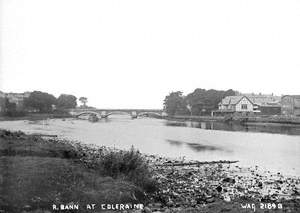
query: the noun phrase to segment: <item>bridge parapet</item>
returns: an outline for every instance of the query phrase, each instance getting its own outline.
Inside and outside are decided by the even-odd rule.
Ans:
[[[99,118],[106,118],[111,115],[118,114],[126,114],[130,115],[133,119],[138,117],[147,116],[152,116],[161,118],[166,116],[166,113],[163,112],[163,110],[155,110],[137,109],[73,109],[75,110],[71,110],[70,113],[71,114],[76,117],[78,117],[82,115],[94,115],[98,117]]]

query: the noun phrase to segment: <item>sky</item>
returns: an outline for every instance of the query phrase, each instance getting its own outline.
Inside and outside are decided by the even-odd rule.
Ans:
[[[232,89],[248,93],[300,94],[300,1],[272,0],[212,0],[206,1],[194,0],[117,0],[102,1],[98,0],[0,0],[0,90],[6,92],[20,92],[38,90],[47,92],[57,96],[62,93],[88,97],[88,105],[100,108],[162,108],[163,100],[168,93],[180,90],[187,94],[198,88],[227,90]]]

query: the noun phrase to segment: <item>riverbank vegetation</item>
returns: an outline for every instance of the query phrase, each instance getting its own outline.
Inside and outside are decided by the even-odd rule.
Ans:
[[[0,97],[0,119],[14,119],[30,117],[38,117],[35,114],[39,115],[44,114],[42,115],[48,114],[48,118],[53,117],[66,117],[66,115],[70,116],[67,110],[77,107],[77,99],[74,95],[68,94],[62,94],[57,98],[53,95],[45,92],[37,91],[33,91],[25,95],[21,93],[8,93],[8,95],[4,95],[4,97]],[[87,99],[88,98],[82,97],[78,100],[83,104],[82,107],[86,107]]]
[[[40,136],[32,135],[27,135],[22,132],[12,132],[4,130],[0,130],[0,210],[7,212],[20,212],[23,210],[29,211],[37,209],[51,209],[52,204],[66,204],[71,202],[84,204],[89,203],[99,203],[99,201],[105,203],[139,203],[146,200],[147,193],[151,193],[157,190],[157,186],[155,181],[152,177],[151,172],[144,158],[137,150],[133,149],[126,151],[114,150],[103,147],[93,148],[76,142],[72,142],[64,140],[59,140],[54,137],[46,139]]]
[[[210,115],[212,110],[218,109],[218,104],[224,97],[229,96],[235,95],[239,93],[231,89],[227,90],[228,91],[209,89],[211,90],[200,89],[202,88],[197,88],[191,93],[185,96],[183,94],[181,91],[173,92],[166,96],[164,102],[164,108],[169,116],[187,115],[189,116]]]

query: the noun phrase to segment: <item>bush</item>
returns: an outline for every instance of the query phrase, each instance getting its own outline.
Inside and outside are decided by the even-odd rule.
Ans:
[[[4,116],[13,117],[22,117],[26,115],[27,114],[23,111],[8,111],[4,113]]]
[[[72,202],[81,204],[82,208],[79,212],[91,212],[82,207],[88,203],[96,203],[100,201],[104,203],[122,203],[135,202],[135,196],[139,199],[140,203],[144,199],[143,194],[139,189],[129,182],[121,181],[110,178],[100,176],[96,171],[90,170],[67,159],[42,157],[29,157],[15,156],[13,157],[0,157],[0,180],[4,183],[0,185],[0,209],[5,212],[15,213],[26,212],[36,212],[37,209],[49,210],[53,204],[66,204]],[[29,211],[22,211],[25,206],[28,206]],[[8,164],[9,169],[6,168]]]
[[[38,136],[27,135],[21,132],[12,132],[4,130],[0,130],[0,155],[12,157],[19,156],[25,157],[28,156],[34,157],[55,158],[70,160],[79,167],[83,167],[89,171],[92,171],[100,177],[110,177],[116,181],[129,183],[137,187],[140,191],[144,191],[150,193],[157,191],[157,185],[155,180],[151,174],[150,168],[144,156],[132,147],[131,149],[126,151],[122,150],[112,150],[104,148],[95,148],[79,143],[70,143],[70,141],[53,138],[46,139]]]
[[[119,178],[127,180],[132,182],[143,189],[148,192],[153,192],[157,189],[155,181],[152,179],[148,164],[147,164],[145,159],[137,149],[136,151],[133,147],[128,151],[111,151],[103,156],[100,163],[102,171],[101,172],[105,175],[112,177],[116,179]]]

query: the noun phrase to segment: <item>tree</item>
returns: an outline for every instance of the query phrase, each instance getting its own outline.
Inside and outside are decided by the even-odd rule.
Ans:
[[[79,100],[83,105],[85,107],[86,107],[87,99],[86,97],[80,97]]]
[[[26,108],[35,109],[39,111],[40,112],[51,112],[52,110],[52,106],[56,104],[56,98],[52,95],[44,92],[38,91],[33,91],[28,98],[24,99],[24,105]]]
[[[25,112],[21,110],[18,110],[17,108],[17,104],[13,102],[10,102],[8,98],[4,98],[2,99],[1,100],[2,104],[1,104],[3,108],[3,113],[1,113],[5,116],[14,117],[24,116],[25,114]]]
[[[166,97],[164,101],[164,107],[166,111],[167,114],[171,116],[178,115],[185,115],[189,114],[189,111],[187,107],[187,104],[183,95],[181,91],[176,91],[178,92],[173,92],[171,93],[167,96]]]
[[[77,99],[74,95],[62,94],[58,97],[57,101],[57,105],[56,103],[57,108],[63,109],[67,109],[74,108],[77,106]]]
[[[9,100],[10,99],[6,98],[5,99],[4,108],[5,106],[4,110],[7,116],[8,114],[9,116],[15,114],[17,110],[16,103],[9,102]]]
[[[212,110],[214,110],[218,108],[218,104],[223,98],[227,96],[231,96],[236,94],[236,92],[232,90],[231,89],[226,91],[220,90],[216,90],[212,89],[208,90],[197,88],[192,93],[188,94],[186,98],[186,102],[191,106],[191,110],[193,115],[209,114]]]

